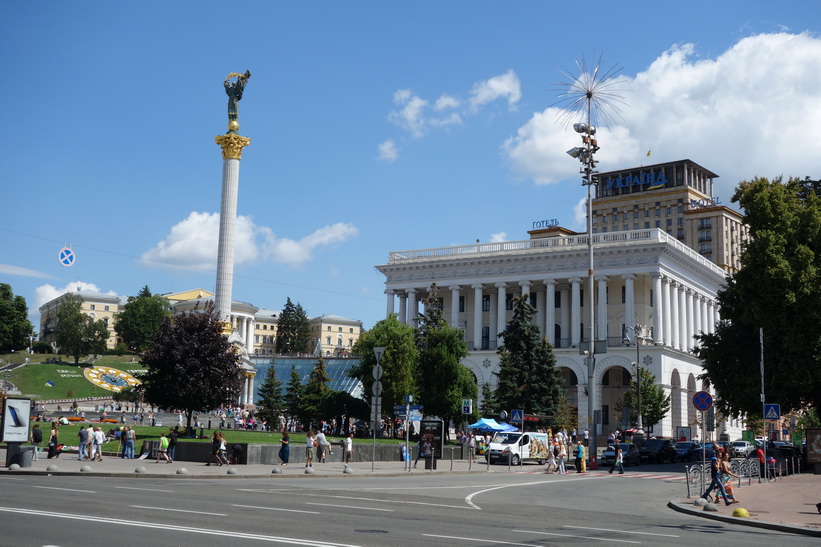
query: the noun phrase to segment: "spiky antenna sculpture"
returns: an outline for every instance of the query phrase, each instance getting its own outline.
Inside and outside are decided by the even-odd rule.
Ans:
[[[588,124],[595,126],[601,123],[611,129],[615,124],[614,116],[622,117],[620,106],[628,105],[620,93],[626,90],[620,87],[625,82],[617,77],[623,68],[615,65],[608,69],[604,69],[604,56],[600,54],[597,63],[590,70],[583,54],[576,59],[578,77],[563,67],[558,69],[567,80],[554,83],[558,92],[558,100],[551,105],[561,108],[556,120],[565,127],[575,120],[586,120]]]
[[[613,114],[620,116],[619,104],[627,104],[619,93],[618,84],[622,82],[615,77],[621,69],[614,67],[608,70],[602,70],[604,60],[601,54],[594,68],[589,71],[584,56],[577,58],[576,63],[580,74],[577,78],[564,68],[559,70],[569,80],[555,84],[560,86],[559,100],[555,104],[561,106],[556,120],[565,127],[578,120],[573,126],[574,131],[580,134],[583,145],[567,151],[570,156],[580,161],[583,184],[587,186],[587,235],[588,261],[588,320],[584,327],[589,333],[585,343],[583,334],[579,349],[585,355],[588,374],[587,394],[588,404],[588,429],[591,433],[589,449],[592,469],[596,469],[597,445],[595,411],[600,390],[596,384],[596,348],[600,345],[596,338],[604,339],[604,351],[606,351],[606,334],[600,331],[596,337],[594,270],[592,216],[593,185],[597,184],[595,154],[599,149],[596,134],[596,126],[599,120],[609,127],[615,124]]]

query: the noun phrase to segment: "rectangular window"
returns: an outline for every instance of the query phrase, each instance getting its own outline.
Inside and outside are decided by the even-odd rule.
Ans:
[[[667,215],[671,215],[672,213],[672,207],[667,207],[666,209],[666,213]]]
[[[554,291],[554,308],[560,308],[561,306],[561,291]]]
[[[661,211],[660,209],[656,209],[655,211],[655,215],[656,217],[660,217],[661,215]]]
[[[443,297],[439,297],[438,299],[437,297],[436,303],[437,309],[442,310],[444,309],[444,301]]]
[[[656,221],[655,222],[655,228],[660,228],[660,221],[658,220]]]
[[[672,218],[668,218],[667,220],[666,218],[666,226],[671,227],[672,225]]]
[[[331,332],[330,331],[332,330],[331,327],[332,326],[327,326],[327,331]]]
[[[629,215],[626,211],[624,214],[623,212],[622,219],[623,221],[627,221],[629,217]]]
[[[654,293],[652,289],[650,291],[650,307],[654,307]]]
[[[458,307],[460,313],[464,313],[465,311],[465,297],[463,296],[459,296]]]
[[[338,327],[338,332],[341,333],[342,331],[342,327]]]
[[[638,230],[639,228],[639,223],[634,223],[633,226],[633,230]]]
[[[535,292],[531,292],[530,295],[530,304],[533,308],[537,308],[537,301],[536,294]]]
[[[650,216],[650,211],[651,210],[647,209],[644,211],[645,215],[644,213],[645,218],[649,218]]]
[[[644,224],[644,228],[647,229],[651,228],[650,227],[650,222],[645,222]]]
[[[622,304],[626,303],[626,286],[622,286],[621,289],[621,302]]]
[[[96,308],[95,304],[90,304],[90,310],[94,311]]]
[[[633,216],[634,219],[638,219],[639,217],[639,211],[634,211]]]
[[[104,307],[104,311],[108,312],[109,310],[109,306],[107,305],[105,306]]]
[[[349,333],[354,333],[354,329],[352,327],[350,328],[349,329]]]
[[[584,289],[580,289],[580,306],[583,307],[585,303],[584,293]],[[582,332],[584,332],[583,329]]]
[[[490,295],[482,295],[482,311],[485,312],[489,312],[490,310]]]
[[[331,345],[331,338],[332,337],[328,336],[326,338],[326,345]]]
[[[506,293],[505,304],[505,308],[508,312],[509,311],[513,309],[513,304],[512,299],[513,301],[513,295],[509,293],[507,295]]]

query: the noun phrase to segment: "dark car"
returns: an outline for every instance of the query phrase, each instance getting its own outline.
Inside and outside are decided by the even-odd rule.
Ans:
[[[675,463],[677,459],[677,454],[674,441],[670,439],[647,439],[639,450],[640,457],[642,461],[646,460],[655,463],[663,463],[668,460],[671,463]]]
[[[677,455],[676,457],[678,461],[689,461],[701,459],[701,447],[698,443],[692,442],[676,442],[675,447]]]
[[[640,461],[639,449],[634,443],[618,443],[622,451],[622,460],[624,466],[639,465]],[[612,466],[615,460],[615,445],[610,445],[602,454],[601,460],[600,462],[602,466]]]

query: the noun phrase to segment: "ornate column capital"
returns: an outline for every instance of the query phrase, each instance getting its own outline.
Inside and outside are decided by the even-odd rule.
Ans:
[[[497,282],[496,284],[495,282],[495,287],[502,289],[507,287],[507,283],[505,282]]]
[[[242,156],[242,152],[244,147],[250,144],[250,138],[244,137],[237,134],[228,132],[229,133],[215,137],[215,141],[222,149],[223,159],[233,159],[240,160]]]

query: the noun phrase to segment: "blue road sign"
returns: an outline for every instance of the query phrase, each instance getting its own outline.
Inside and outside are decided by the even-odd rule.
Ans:
[[[711,395],[705,391],[698,391],[693,397],[693,404],[696,409],[700,411],[705,411],[711,408],[713,404],[713,400]]]
[[[512,410],[509,422],[519,422],[519,423],[523,422],[523,410]]]
[[[780,409],[780,404],[764,404],[764,420],[780,420],[781,416]]]
[[[75,261],[75,255],[73,251],[70,247],[63,247],[58,254],[59,263],[65,267],[69,267],[73,265]]]

